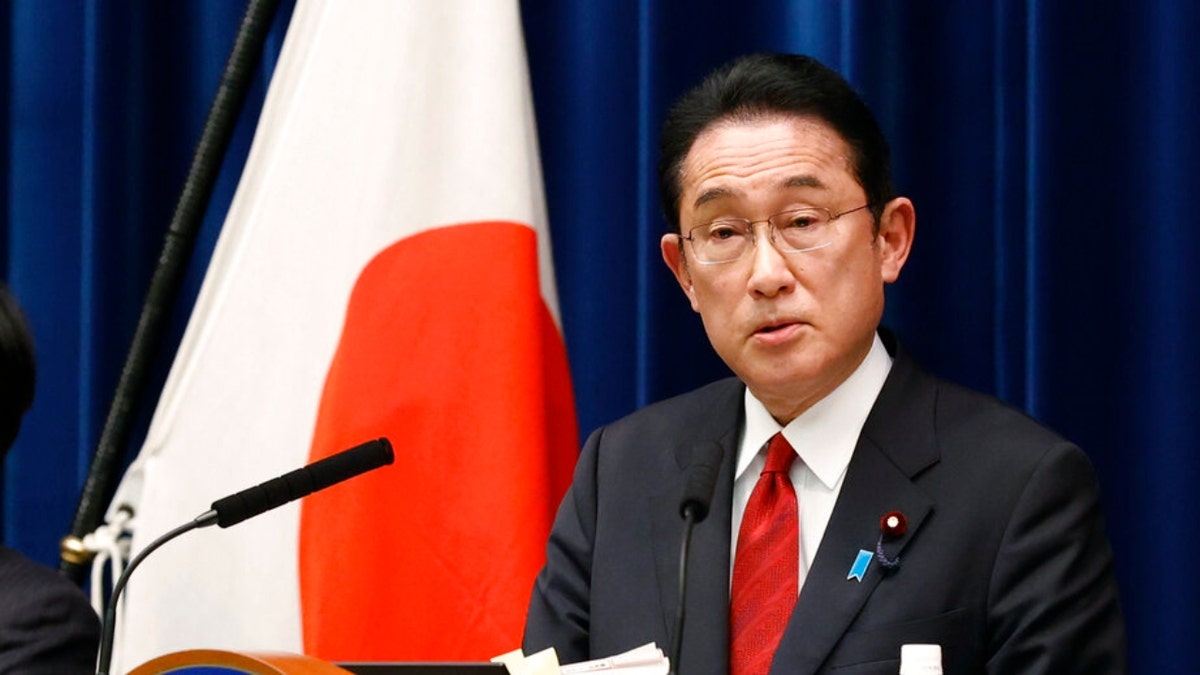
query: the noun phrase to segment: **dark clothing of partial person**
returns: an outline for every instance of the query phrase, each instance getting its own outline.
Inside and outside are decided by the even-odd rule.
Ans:
[[[82,591],[69,580],[50,568],[30,560],[15,550],[0,546],[0,675],[66,675],[95,673],[101,623]]]

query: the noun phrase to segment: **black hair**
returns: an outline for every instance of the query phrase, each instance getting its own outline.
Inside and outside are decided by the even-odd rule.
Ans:
[[[32,338],[24,313],[4,283],[0,283],[0,460],[2,460],[15,439],[24,414],[33,403],[36,374],[36,365]]]

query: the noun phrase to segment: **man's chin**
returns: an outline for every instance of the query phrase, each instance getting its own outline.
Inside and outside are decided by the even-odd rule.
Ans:
[[[797,364],[773,367],[767,366],[748,370],[740,376],[757,398],[765,402],[767,398],[792,401],[802,400],[807,397],[808,393],[817,388],[813,384],[820,381],[819,372],[807,364],[803,367]]]

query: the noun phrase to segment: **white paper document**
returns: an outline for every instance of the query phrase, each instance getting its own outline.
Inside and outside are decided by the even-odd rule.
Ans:
[[[495,657],[491,661],[504,663],[511,675],[588,675],[605,672],[615,671],[620,675],[667,675],[670,670],[669,660],[653,642],[640,647],[609,657],[565,665],[558,665],[556,652],[552,648],[527,656],[519,650]]]
[[[609,657],[561,666],[560,671],[561,675],[578,675],[608,671],[618,671],[623,675],[666,675],[670,669],[669,660],[653,642],[629,651]]]

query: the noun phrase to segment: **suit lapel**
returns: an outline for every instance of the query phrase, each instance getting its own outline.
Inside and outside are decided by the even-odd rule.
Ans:
[[[804,674],[817,672],[879,584],[886,583],[888,573],[873,555],[880,536],[880,519],[887,511],[899,510],[908,518],[907,534],[884,543],[884,554],[891,559],[901,554],[936,505],[912,483],[912,477],[937,461],[938,456],[933,421],[936,390],[932,378],[920,371],[903,352],[898,352],[889,377],[867,421],[853,455],[839,497],[773,663],[772,673]],[[849,576],[860,551],[866,551],[872,556],[860,581]]]
[[[903,537],[887,543],[884,554],[891,558],[898,557],[934,506],[875,446],[860,442],[849,467],[846,480],[776,656],[775,665],[786,664],[787,673],[815,673],[852,622],[876,586],[885,580],[887,573],[874,555],[880,532],[880,517],[889,511],[898,510],[908,517],[908,531]],[[867,551],[871,558],[860,581],[850,575],[860,551]]]

